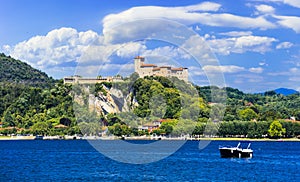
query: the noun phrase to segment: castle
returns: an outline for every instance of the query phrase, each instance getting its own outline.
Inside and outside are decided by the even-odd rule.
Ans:
[[[184,67],[177,68],[173,68],[170,66],[164,66],[158,67],[157,65],[153,64],[145,64],[145,58],[140,56],[138,56],[134,58],[134,60],[135,72],[139,74],[140,77],[151,76],[155,76],[172,77],[176,77],[181,80],[183,80],[186,82],[188,82],[188,68],[182,68]]]
[[[155,76],[172,77],[176,77],[181,80],[188,82],[188,69],[183,67],[177,68],[173,68],[170,66],[164,66],[158,67],[157,65],[153,64],[145,64],[145,58],[140,56],[134,57],[135,72],[138,73],[141,78],[142,78],[146,76]],[[64,78],[64,84],[73,84],[77,83],[84,84],[93,84],[105,82],[122,82],[123,80],[120,76],[108,77],[89,78],[76,75],[75,76],[67,77]]]

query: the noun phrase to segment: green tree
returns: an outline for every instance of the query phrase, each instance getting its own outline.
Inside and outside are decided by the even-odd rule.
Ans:
[[[282,127],[281,123],[279,121],[275,120],[276,121],[273,121],[270,125],[268,132],[269,136],[272,138],[279,138],[283,136],[285,134],[286,130],[286,129]]]
[[[130,128],[126,125],[122,124],[122,126],[120,123],[116,123],[112,126],[109,126],[108,128],[109,132],[116,136],[125,136],[123,135],[127,136],[131,134],[131,132]]]
[[[246,121],[250,121],[257,118],[258,117],[257,113],[252,110],[253,109],[247,108],[246,109],[240,110],[239,113],[239,118],[242,120]]]
[[[49,124],[46,122],[38,122],[34,124],[31,128],[33,134],[38,135],[47,135],[49,132]]]

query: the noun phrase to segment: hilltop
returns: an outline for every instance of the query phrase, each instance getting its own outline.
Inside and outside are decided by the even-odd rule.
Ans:
[[[281,94],[287,96],[288,95],[295,94],[299,93],[299,92],[293,89],[283,88],[279,88],[273,91],[277,92],[275,93],[277,94]]]
[[[45,73],[32,67],[26,63],[8,56],[7,57],[4,53],[0,53],[0,82],[8,82],[23,83],[36,85],[37,84],[53,83],[54,79],[51,78]]]

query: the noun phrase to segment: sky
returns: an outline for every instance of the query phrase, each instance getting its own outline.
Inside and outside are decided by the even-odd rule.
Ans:
[[[283,87],[300,90],[300,17],[300,0],[219,0],[209,1],[191,0],[165,1],[141,0],[112,0],[108,1],[92,0],[0,0],[0,51],[15,58],[23,61],[57,79],[76,74],[92,77],[97,75],[108,76],[119,74],[126,76],[134,71],[133,58],[138,55],[144,56],[147,62],[162,65],[169,65],[179,67],[187,67],[189,71],[190,81],[200,86],[209,85],[228,86],[250,93],[256,93]]]

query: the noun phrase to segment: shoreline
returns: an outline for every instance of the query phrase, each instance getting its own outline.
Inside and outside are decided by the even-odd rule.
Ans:
[[[126,140],[147,140],[147,141],[151,140],[156,141],[161,140],[172,141],[176,140],[197,141],[207,141],[205,140],[214,141],[260,141],[281,142],[287,141],[294,142],[300,142],[300,139],[296,138],[286,138],[276,139],[262,138],[258,139],[254,138],[227,138],[217,137],[197,138],[179,138],[181,137],[176,138],[156,137],[127,137],[123,138],[115,137],[98,137],[94,136],[88,137],[68,136],[63,137],[59,136],[54,136],[42,138],[38,138],[35,136],[0,136],[0,141],[10,140]]]

